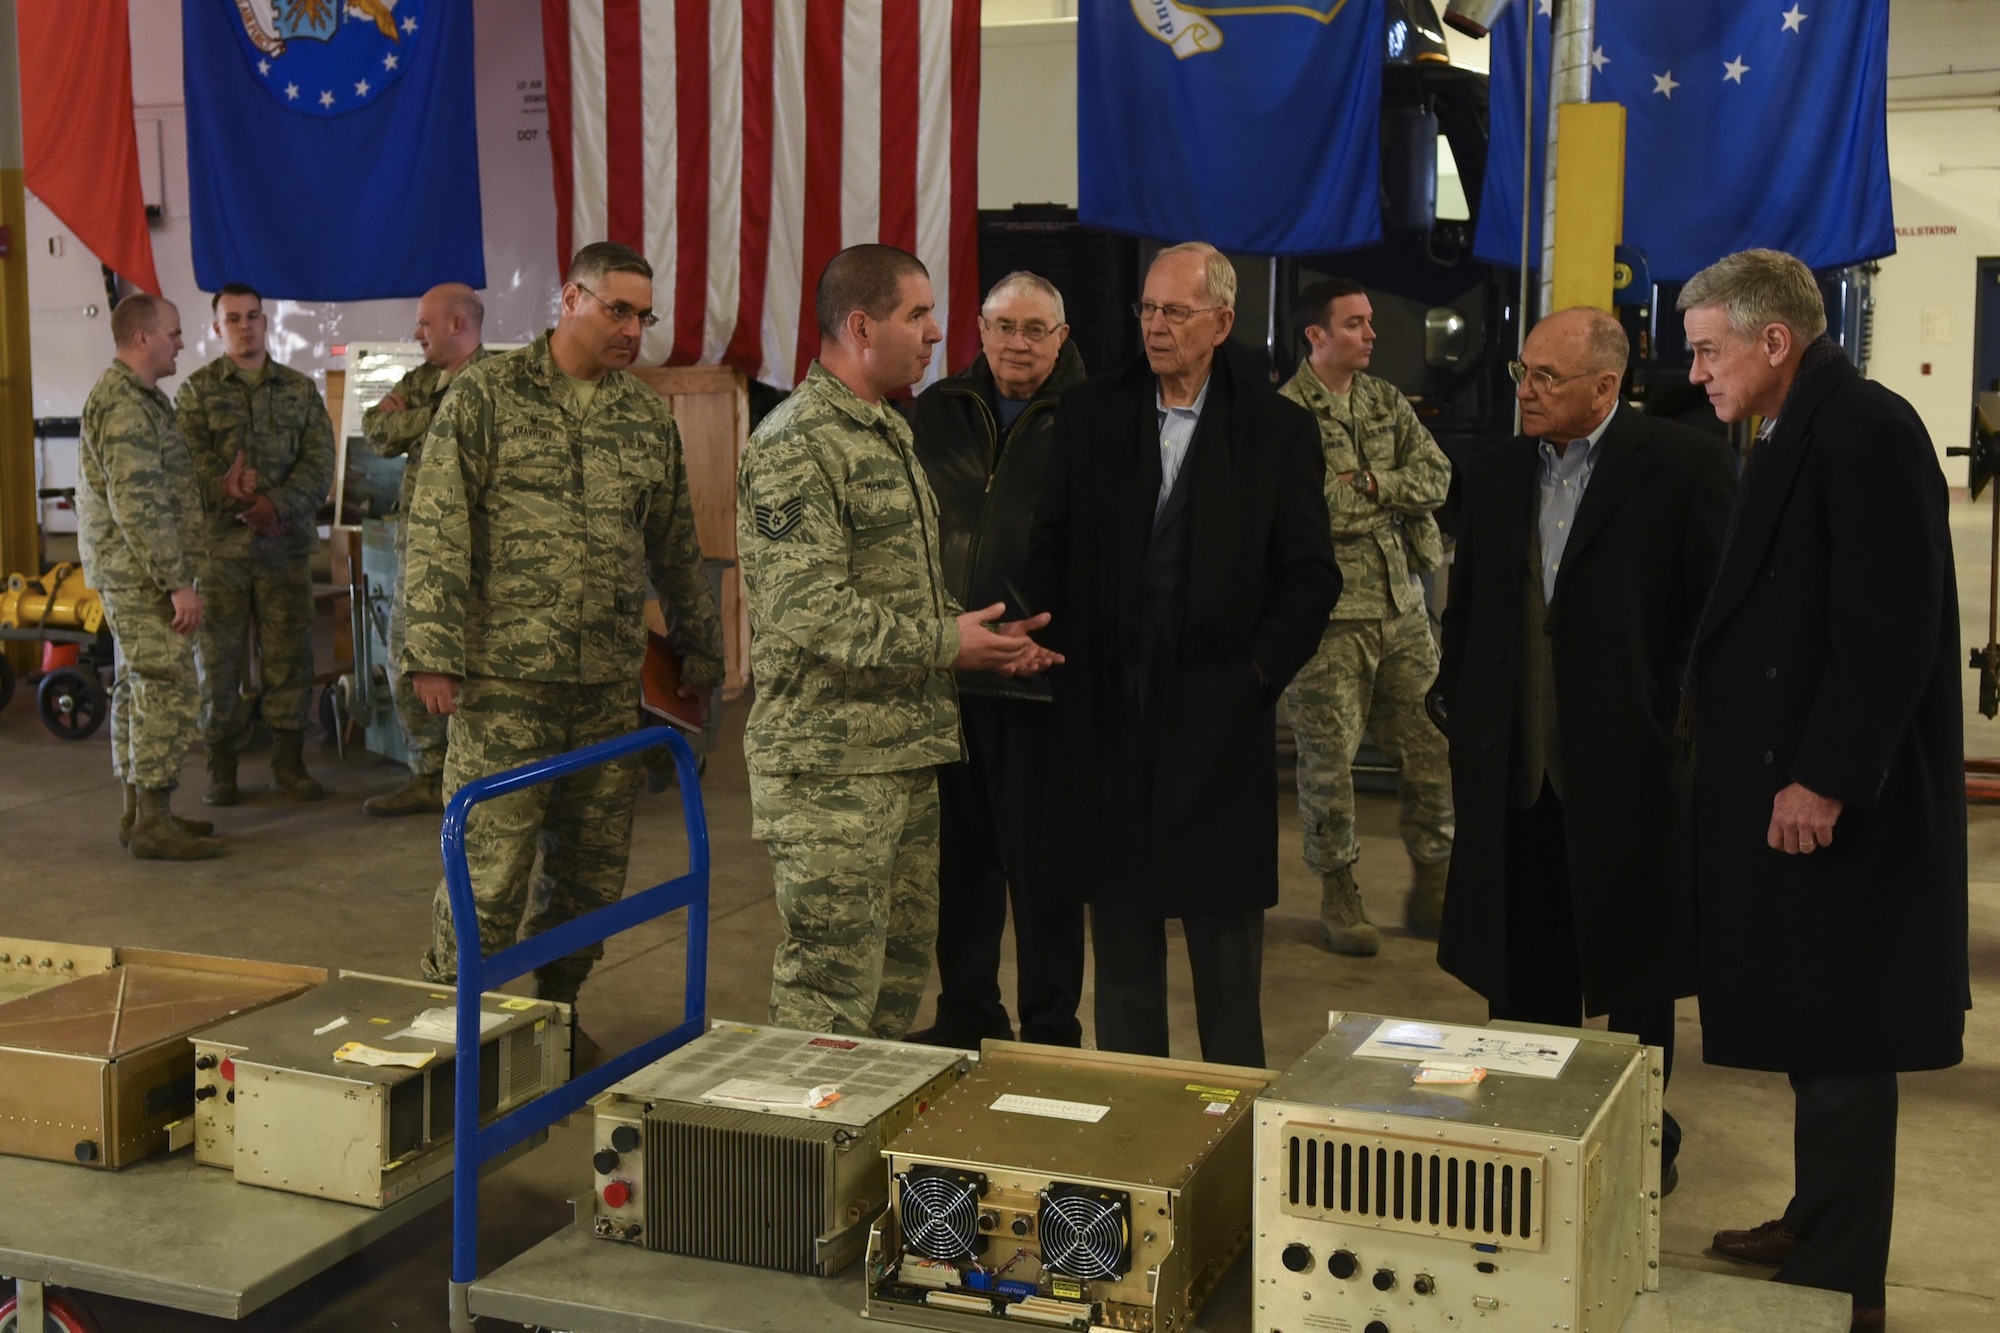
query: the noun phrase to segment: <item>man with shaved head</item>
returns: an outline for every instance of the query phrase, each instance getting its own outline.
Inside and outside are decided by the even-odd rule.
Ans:
[[[410,502],[422,457],[423,442],[436,409],[462,369],[488,355],[481,343],[484,303],[471,287],[456,282],[433,286],[417,303],[414,339],[424,350],[424,363],[405,374],[392,391],[363,413],[363,432],[369,444],[381,457],[405,457],[397,510],[397,573],[390,626],[389,650],[395,702],[407,745],[408,780],[396,791],[367,799],[362,808],[366,814],[385,817],[442,812],[443,769],[447,748],[447,717],[431,713],[414,693],[400,666],[405,634],[404,572],[408,547]]]
[[[1459,474],[1456,539],[1436,704],[1447,719],[1457,829],[1439,944],[1439,963],[1488,999],[1490,1018],[1570,1026],[1607,1011],[1611,1027],[1662,1048],[1671,1074],[1675,999],[1695,992],[1693,889],[1683,841],[1688,756],[1675,735],[1678,682],[1722,546],[1735,484],[1733,461],[1723,440],[1646,416],[1619,398],[1630,347],[1618,321],[1600,310],[1580,308],[1550,314],[1533,329],[1512,372],[1521,409],[1523,435],[1471,461]],[[1676,1181],[1679,1126],[1667,1115],[1661,1138],[1662,1194]]]

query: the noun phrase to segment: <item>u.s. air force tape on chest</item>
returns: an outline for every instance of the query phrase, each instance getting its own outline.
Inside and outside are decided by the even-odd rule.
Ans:
[[[758,504],[753,508],[756,529],[760,536],[772,540],[782,539],[796,529],[802,521],[804,504],[802,499],[794,498],[775,505]]]

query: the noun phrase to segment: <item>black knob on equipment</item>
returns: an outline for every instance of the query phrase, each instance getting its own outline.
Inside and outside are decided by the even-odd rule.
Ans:
[[[628,1125],[621,1125],[614,1128],[610,1136],[612,1147],[620,1153],[635,1151],[640,1145],[640,1133],[635,1127]]]
[[[1354,1253],[1344,1250],[1338,1250],[1328,1258],[1327,1267],[1330,1274],[1336,1278],[1344,1280],[1352,1278],[1358,1271],[1358,1261]]]
[[[208,1099],[217,1095],[217,1090],[213,1084],[199,1086],[195,1092],[195,1099],[199,1101]]]
[[[1374,1320],[1365,1326],[1364,1333],[1389,1333],[1388,1325],[1384,1322],[1379,1320]]]
[[[1396,1284],[1396,1274],[1390,1269],[1380,1269],[1373,1275],[1372,1282],[1377,1291],[1390,1291]]]
[[[98,1157],[98,1147],[94,1141],[84,1140],[77,1143],[74,1148],[74,1154],[77,1161],[81,1163],[90,1163]]]
[[[1429,1274],[1419,1274],[1413,1281],[1412,1285],[1415,1292],[1420,1295],[1431,1295],[1435,1290],[1435,1279]]]
[[[207,1070],[215,1067],[219,1060],[213,1053],[205,1053],[198,1056],[194,1063],[197,1070]]]
[[[592,1159],[594,1167],[598,1174],[608,1175],[615,1171],[620,1161],[620,1154],[614,1150],[604,1149],[595,1153]]]
[[[1288,1270],[1294,1273],[1303,1273],[1314,1267],[1314,1258],[1311,1249],[1304,1244],[1294,1242],[1285,1247],[1281,1255],[1281,1261]]]

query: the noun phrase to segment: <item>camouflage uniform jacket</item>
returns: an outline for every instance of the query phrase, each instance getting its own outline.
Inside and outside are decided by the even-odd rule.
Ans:
[[[192,452],[210,515],[209,554],[212,559],[254,558],[278,563],[310,556],[317,547],[316,515],[328,496],[336,463],[330,417],[312,378],[269,359],[263,377],[253,385],[226,355],[187,375],[174,399],[180,426]],[[284,528],[275,538],[264,537],[236,518],[241,507],[221,499],[222,478],[240,451],[258,475],[257,491],[272,499]]]
[[[407,404],[402,411],[382,412],[379,402],[363,412],[363,434],[369,445],[383,458],[407,457],[399,487],[398,514],[408,513],[422,456],[422,445],[439,403],[457,376],[427,362],[406,372],[391,391]],[[464,369],[493,354],[482,346],[475,349]]]
[[[177,425],[172,403],[159,388],[145,384],[125,363],[114,361],[90,392],[82,412],[76,501],[80,555],[90,586],[101,592],[135,591],[161,595],[196,583],[206,533],[202,497],[189,448]]]
[[[698,545],[678,431],[664,399],[629,373],[605,374],[587,413],[579,418],[545,332],[529,347],[487,358],[461,372],[433,416],[409,506],[408,556],[404,574],[407,627],[401,670],[560,683],[597,684],[638,680],[646,643],[643,608],[649,576],[670,608],[669,640],[682,660],[682,680],[691,685],[716,685],[722,678],[722,632]]]
[[[1279,393],[1309,410],[1318,422],[1326,467],[1326,492],[1343,589],[1332,619],[1381,619],[1407,612],[1423,600],[1414,575],[1438,569],[1442,562],[1441,538],[1433,514],[1448,496],[1451,463],[1402,394],[1386,380],[1358,372],[1346,400],[1330,392],[1306,360]],[[1376,480],[1377,494],[1370,498],[1337,478],[1338,474],[1369,470]]]
[[[955,762],[961,757],[957,699],[951,667],[959,648],[956,606],[942,579],[938,506],[917,459],[911,428],[891,406],[864,402],[816,361],[795,393],[759,425],[745,454],[738,480],[738,544],[752,626],[751,663],[757,693],[745,732],[748,766],[756,772],[880,773]]]

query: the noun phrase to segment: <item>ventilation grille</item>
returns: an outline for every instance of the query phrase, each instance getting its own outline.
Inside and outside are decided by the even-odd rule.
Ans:
[[[1542,1250],[1546,1181],[1544,1158],[1532,1153],[1480,1151],[1324,1128],[1289,1127],[1281,1139],[1280,1183],[1285,1213],[1355,1223],[1420,1235],[1444,1235],[1521,1250]]]
[[[1130,1195],[1125,1192],[1064,1183],[1053,1183],[1041,1195],[1038,1211],[1041,1263],[1049,1271],[1083,1279],[1118,1279],[1130,1268],[1131,1259]]]
[[[897,1203],[904,1250],[930,1260],[955,1261],[973,1256],[984,1249],[987,1241],[978,1228],[979,1198],[987,1189],[983,1174],[919,1164],[897,1178]]]
[[[829,1228],[834,1155],[832,1131],[794,1121],[775,1121],[782,1133],[728,1124],[743,1117],[741,1112],[690,1112],[678,1107],[673,1117],[645,1117],[645,1243],[652,1250],[798,1273],[819,1274],[814,1241]]]
[[[543,1072],[540,1046],[542,1034],[531,1024],[518,1029],[509,1036],[507,1053],[509,1062],[507,1104],[511,1105],[532,1097],[542,1090]]]

